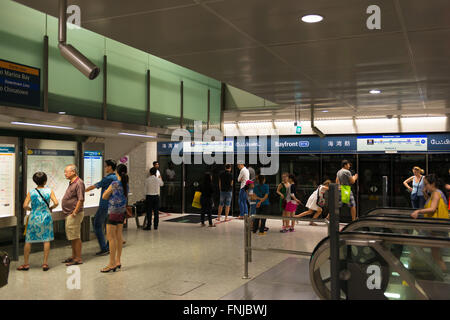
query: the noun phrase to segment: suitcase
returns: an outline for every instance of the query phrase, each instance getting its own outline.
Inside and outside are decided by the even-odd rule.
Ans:
[[[6,286],[8,282],[9,271],[10,267],[10,259],[7,253],[5,252],[0,251],[0,288]]]

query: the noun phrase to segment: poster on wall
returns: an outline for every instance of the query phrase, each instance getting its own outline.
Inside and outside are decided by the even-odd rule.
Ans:
[[[26,184],[27,192],[36,187],[36,185],[33,181],[32,178],[35,172],[41,171],[47,174],[47,187],[51,188],[54,192],[56,197],[60,203],[57,208],[53,210],[54,212],[61,211],[61,202],[69,183],[64,174],[64,170],[67,165],[76,163],[75,152],[74,150],[60,150],[38,149],[27,149],[27,182]]]
[[[98,151],[84,151],[84,181],[86,188],[89,187],[102,180],[103,176],[103,157],[102,152]],[[85,208],[94,207],[98,207],[100,199],[101,193],[101,189],[94,189],[87,193],[86,194],[84,205]]]
[[[8,145],[0,144],[0,218],[15,216],[14,198],[15,192],[15,145]]]
[[[357,141],[357,151],[368,152],[386,152],[386,153],[402,151],[415,152],[421,152],[427,151],[427,135],[392,135],[390,136],[358,136]]]
[[[40,69],[27,66],[11,62],[4,60],[0,60],[0,101],[9,104],[30,106],[39,107],[40,105]]]

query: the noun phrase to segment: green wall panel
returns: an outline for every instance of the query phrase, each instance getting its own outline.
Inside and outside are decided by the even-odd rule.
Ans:
[[[220,127],[221,115],[221,90],[213,88],[211,88],[210,91],[210,127],[218,128]]]
[[[200,83],[188,79],[184,79],[183,83],[184,87],[183,90],[184,96],[183,94],[184,102],[183,106],[184,116],[184,122],[185,126],[190,128],[194,126],[194,121],[202,121],[205,127],[208,119],[208,108],[207,95],[208,87]]]

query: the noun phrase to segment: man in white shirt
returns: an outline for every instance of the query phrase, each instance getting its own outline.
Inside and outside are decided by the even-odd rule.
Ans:
[[[240,171],[237,181],[240,183],[240,189],[238,201],[239,205],[240,215],[238,219],[243,219],[244,215],[248,215],[247,194],[245,188],[247,180],[249,180],[249,171],[245,166],[243,163],[238,163],[237,167]]]
[[[150,176],[146,179],[145,184],[146,195],[147,209],[147,225],[143,230],[151,230],[152,220],[152,210],[154,213],[154,230],[158,230],[159,218],[160,187],[164,185],[163,180],[162,182],[161,176],[157,177],[157,170],[154,166],[150,170]]]
[[[160,166],[158,161],[154,161],[153,163],[153,167],[156,168],[156,176],[157,178],[161,178],[161,175],[159,169]]]

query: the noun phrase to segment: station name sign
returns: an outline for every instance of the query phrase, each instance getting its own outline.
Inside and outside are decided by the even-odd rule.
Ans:
[[[40,107],[40,69],[19,64],[0,59],[0,103],[24,106]]]

